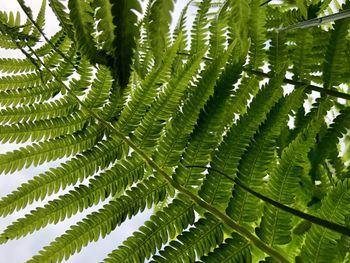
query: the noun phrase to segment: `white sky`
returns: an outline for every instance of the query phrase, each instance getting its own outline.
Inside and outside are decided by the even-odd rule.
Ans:
[[[5,245],[0,245],[0,263],[22,263],[29,259],[39,251],[43,247],[49,244],[55,237],[64,233],[72,225],[83,218],[83,216],[98,209],[95,207],[56,225],[49,225],[45,228],[21,239],[7,242]],[[72,256],[67,262],[74,263],[88,263],[101,262],[108,254],[125,240],[129,236],[141,226],[143,222],[149,218],[151,211],[148,210],[136,216],[131,220],[126,222],[104,239],[100,239],[97,243],[91,243],[88,247],[83,248],[81,252]],[[32,177],[48,169],[49,165],[43,167],[27,169],[11,175],[0,175],[0,197],[4,196],[12,191]],[[46,18],[45,31],[48,37],[52,35],[58,30],[58,23],[49,6],[46,11]],[[5,218],[0,218],[0,233],[14,220],[26,214],[36,206],[31,205],[26,209]],[[0,0],[0,10],[5,12],[21,10],[16,1],[10,0]],[[32,9],[35,17],[41,5],[41,0],[35,0],[31,1],[26,1]],[[18,57],[18,52],[0,49],[0,57]],[[186,1],[184,0],[178,0],[175,10],[175,16],[178,16],[182,7]],[[0,154],[13,149],[13,145],[3,144],[0,149]],[[21,22],[26,20],[25,14],[21,11]],[[58,162],[53,162],[49,167],[58,165]],[[39,206],[43,203],[35,203]]]

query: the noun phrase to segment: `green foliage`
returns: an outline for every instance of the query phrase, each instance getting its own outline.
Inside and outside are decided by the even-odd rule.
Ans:
[[[154,209],[154,214],[135,232],[105,258],[104,262],[276,262],[347,262],[350,257],[348,229],[350,215],[349,154],[342,149],[349,149],[350,103],[340,100],[348,97],[349,71],[348,49],[350,40],[348,17],[326,24],[309,26],[314,20],[332,12],[328,5],[330,1],[297,1],[294,7],[286,3],[276,4],[257,0],[189,1],[181,13],[175,29],[171,30],[172,16],[176,1],[149,1],[143,13],[139,0],[69,0],[67,5],[58,0],[48,1],[60,24],[60,30],[48,39],[45,34],[47,4],[44,0],[37,15],[24,2],[18,0],[28,19],[23,23],[19,14],[0,12],[0,48],[21,51],[23,58],[0,57],[0,142],[12,144],[13,149],[0,154],[0,173],[7,174],[38,166],[45,170],[0,199],[0,216],[9,218],[14,212],[31,207],[31,211],[8,226],[0,235],[0,244],[40,231],[49,224],[56,224],[103,202],[103,207],[87,216],[40,251],[29,262],[59,262],[78,252],[85,246],[110,234],[130,218],[147,208]],[[195,10],[193,24],[186,22],[190,10]],[[337,4],[339,11],[350,8],[347,0],[343,6]],[[47,168],[46,164],[59,160],[57,167]],[[321,94],[314,103],[312,89]],[[42,207],[32,206],[35,201],[45,201]],[[62,195],[47,201],[56,192]],[[61,193],[68,187],[74,187],[68,192]]]

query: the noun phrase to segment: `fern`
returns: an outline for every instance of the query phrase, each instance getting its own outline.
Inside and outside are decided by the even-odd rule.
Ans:
[[[17,1],[27,18],[20,17],[18,12],[0,12],[0,48],[21,51],[23,57],[15,58],[5,53],[0,59],[0,142],[11,144],[12,149],[0,153],[0,173],[9,174],[38,166],[42,171],[28,180],[24,179],[19,187],[0,199],[0,216],[7,218],[26,208],[26,215],[17,218],[0,233],[0,244],[26,236],[104,203],[98,210],[89,214],[41,250],[29,262],[59,262],[66,260],[90,244],[120,229],[125,221],[148,208],[155,213],[119,247],[112,247],[109,255],[99,255],[106,262],[347,262],[349,258],[349,154],[340,148],[348,149],[349,103],[336,98],[347,99],[349,34],[348,18],[339,16],[347,13],[349,1],[342,5],[334,1],[337,12],[331,11],[328,5],[330,1],[297,1],[294,7],[285,2],[229,0],[211,1],[187,1],[177,21],[173,21],[173,12],[180,2],[151,0],[144,4],[137,0],[70,0],[66,3],[56,0],[42,1],[37,13],[21,0]],[[60,24],[60,29],[50,37],[46,36],[46,8],[51,8]],[[315,103],[310,103],[316,91],[321,94]],[[53,161],[58,161],[54,168],[45,167]],[[331,24],[323,24],[323,20],[337,19]]]

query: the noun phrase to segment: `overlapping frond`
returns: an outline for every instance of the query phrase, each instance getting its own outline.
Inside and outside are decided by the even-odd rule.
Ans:
[[[340,250],[339,248],[342,244],[336,242],[341,240],[341,235],[319,226],[312,225],[306,236],[305,242],[301,250],[301,255],[304,262],[335,262],[335,260],[344,260],[344,257],[338,254]],[[339,181],[335,188],[322,200],[322,205],[317,213],[323,218],[327,218],[329,220],[343,225],[347,224],[349,213],[350,196],[349,185],[349,180]],[[333,253],[328,253],[329,251],[333,251]]]
[[[82,247],[87,245],[89,242],[96,241],[100,236],[103,237],[110,233],[128,217],[130,217],[145,209],[146,206],[150,207],[154,204],[164,199],[167,182],[151,177],[134,187],[124,195],[110,202],[97,212],[94,212],[86,217],[87,218],[79,222],[75,225],[63,235],[59,237],[48,246],[41,250],[38,255],[27,262],[40,262],[44,261],[53,262],[58,262],[65,258],[68,259],[70,255],[81,250]]]
[[[275,166],[276,158],[274,145],[284,126],[287,125],[288,115],[292,110],[297,110],[302,104],[304,100],[304,90],[300,89],[295,91],[286,98],[281,99],[274,107],[271,111],[265,123],[259,128],[259,132],[255,136],[254,141],[252,141],[247,151],[242,158],[238,168],[239,172],[237,176],[241,182],[248,186],[256,191],[264,191],[264,182],[263,178],[270,172],[271,168]],[[233,195],[228,206],[227,213],[238,222],[244,223],[255,222],[261,215],[261,211],[259,211],[259,201],[241,188],[235,184],[233,192]]]
[[[35,177],[22,185],[7,196],[2,198],[0,202],[0,215],[5,216],[15,211],[23,208],[35,201],[42,200],[49,196],[70,185],[74,185],[78,182],[82,182],[86,178],[95,174],[93,173],[108,167],[113,160],[120,157],[123,150],[120,142],[116,142],[111,138],[107,141],[98,142],[92,149],[86,151],[55,168],[53,168]]]
[[[48,202],[44,207],[40,207],[15,222],[11,225],[1,234],[3,242],[12,239],[21,237],[40,229],[51,223],[56,223],[70,217],[80,211],[97,204],[110,196],[114,196],[117,193],[122,192],[129,186],[138,181],[142,177],[144,170],[144,163],[138,156],[134,156],[124,161],[119,163],[103,173],[90,180],[89,185],[80,185],[66,194],[52,201]]]
[[[178,236],[176,240],[170,242],[163,250],[159,251],[159,255],[154,256],[152,262],[194,262],[196,258],[200,258],[204,255],[208,254],[215,247],[222,242],[223,238],[222,226],[222,222],[218,220],[214,217],[207,213],[206,218],[202,218],[195,222],[194,226],[187,231],[183,232],[183,235]]]
[[[149,19],[149,31],[150,43],[157,63],[159,61],[167,47],[168,43],[169,34],[171,21],[171,13],[174,7],[174,0],[154,0],[151,5]]]
[[[237,234],[232,232],[231,238],[225,239],[224,243],[223,243],[217,248],[212,252],[209,253],[208,256],[201,258],[201,261],[205,263],[214,263],[225,262],[225,261],[234,263],[247,262],[252,262],[252,257],[250,249],[251,245],[249,242]]]
[[[46,36],[46,0],[35,13],[23,0],[17,0],[26,16],[25,22],[16,12],[0,12],[0,48],[21,51],[24,57],[16,58],[5,55],[0,58],[0,142],[11,144],[12,148],[0,154],[0,173],[11,173],[38,166],[40,173],[0,199],[0,217],[6,217],[24,209],[33,209],[6,227],[0,235],[0,244],[26,236],[104,203],[103,207],[88,215],[42,250],[27,262],[58,262],[68,259],[90,243],[108,235],[125,221],[148,208],[155,208],[154,214],[119,247],[113,247],[108,255],[102,255],[106,262],[268,262],[272,261],[345,262],[349,259],[349,186],[349,103],[343,99],[348,98],[349,70],[349,17],[328,24],[321,21],[326,14],[349,8],[349,0],[342,7],[336,0],[333,12],[328,5],[330,1],[297,1],[294,7],[285,1],[241,0],[211,1],[187,1],[177,21],[172,21],[173,12],[181,1],[91,0],[48,1],[60,25],[59,31],[50,37]],[[314,92],[319,92],[320,96],[314,104]],[[46,200],[56,193],[55,199]],[[71,191],[62,193],[69,186]]]
[[[115,73],[117,74],[121,87],[125,87],[129,81],[130,73],[131,69],[132,59],[136,45],[136,40],[139,36],[138,28],[137,23],[137,12],[140,13],[142,12],[140,4],[138,0],[118,0],[113,2],[111,10],[115,27],[114,35],[116,36],[113,42],[114,52],[114,58],[113,65],[116,71]]]
[[[97,49],[97,45],[95,40],[93,37],[93,30],[94,26],[93,11],[91,7],[87,1],[82,1],[70,0],[68,3],[70,19],[74,27],[75,31],[74,35],[82,53],[88,58],[89,58],[91,62],[104,62],[101,64],[105,64],[104,60],[105,58],[102,52]]]
[[[146,222],[142,227],[124,242],[122,246],[112,252],[106,260],[105,258],[105,262],[142,262],[146,259],[149,259],[151,255],[155,254],[155,252],[161,248],[161,246],[180,233],[190,224],[192,224],[194,220],[193,204],[180,199],[175,199],[174,201],[161,211],[159,211],[154,215],[152,215],[150,220]]]

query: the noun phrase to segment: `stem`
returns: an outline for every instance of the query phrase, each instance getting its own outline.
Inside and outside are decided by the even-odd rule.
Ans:
[[[296,86],[296,88],[301,87],[305,87],[305,89],[312,91],[316,91],[322,93],[335,97],[341,98],[343,99],[350,100],[350,94],[340,92],[333,88],[331,89],[327,89],[317,86],[313,85],[303,82],[295,81],[284,77],[283,81],[284,83],[291,84]],[[267,78],[271,78],[271,74],[255,70],[244,68],[243,69],[244,71],[255,74],[255,75],[260,76]]]
[[[226,174],[214,168],[203,166],[199,166],[194,165],[190,166],[185,166],[189,168],[193,167],[204,168],[210,170],[212,170],[230,180],[235,183],[240,187],[254,196],[280,209],[284,211],[306,220],[312,223],[316,224],[334,231],[345,235],[350,236],[350,229],[344,226],[334,223],[312,215],[303,212],[285,205],[256,192],[241,182],[240,182],[238,178],[233,178]],[[243,174],[242,173],[238,171],[239,174]]]
[[[286,78],[284,78],[283,81],[284,83],[291,84],[296,86],[296,88],[303,87],[307,90],[320,92],[322,94],[326,94],[334,97],[341,98],[346,100],[350,100],[350,94],[345,93],[337,91],[335,88],[330,89],[326,89],[318,86],[313,85],[303,82],[301,82]],[[262,72],[263,71],[254,70],[243,67],[243,71],[250,72],[248,73],[253,73],[254,75],[261,76],[267,78],[272,78],[271,74]],[[191,56],[191,54],[186,52],[177,52],[178,55]],[[203,60],[207,60],[211,61],[212,59],[207,57],[203,57]]]

